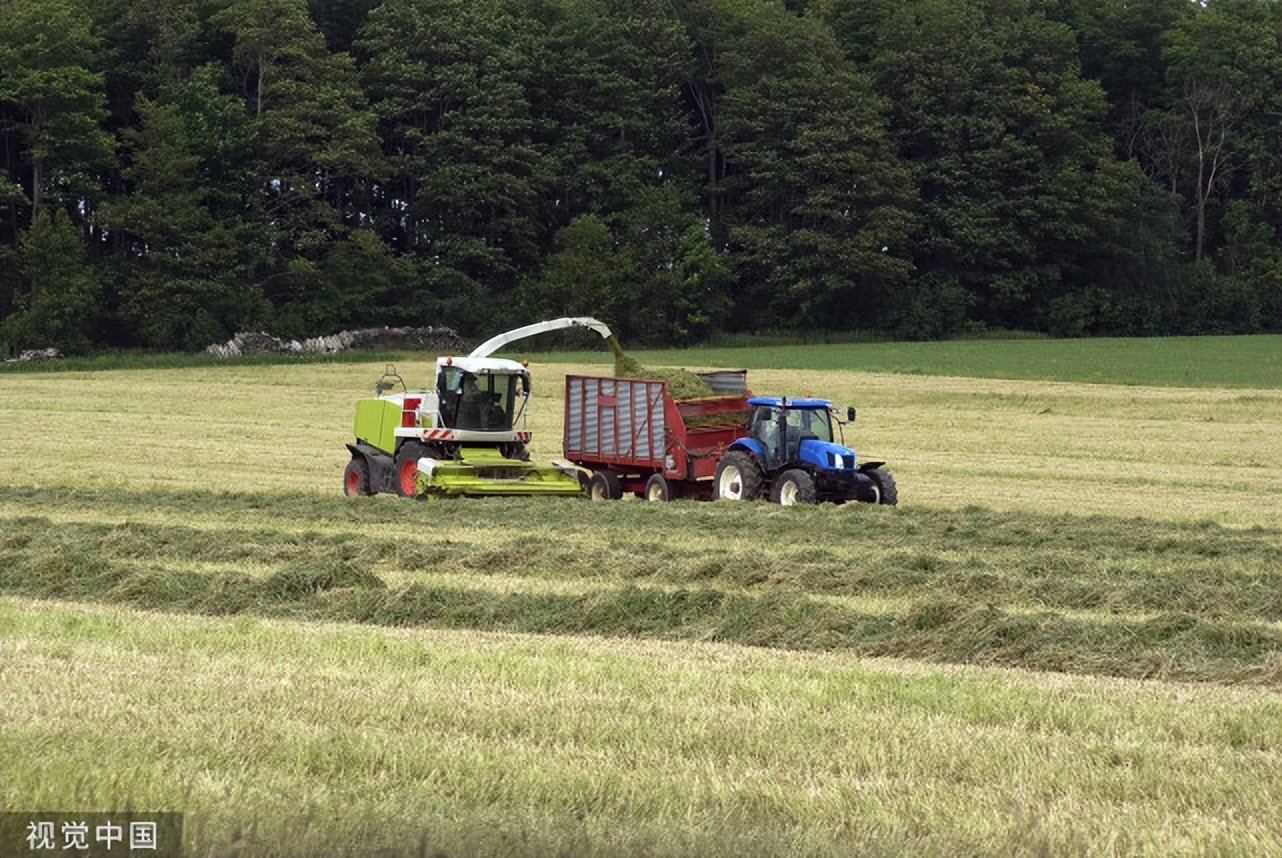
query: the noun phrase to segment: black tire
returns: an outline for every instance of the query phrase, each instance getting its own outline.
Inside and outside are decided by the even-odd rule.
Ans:
[[[526,449],[525,444],[518,442],[511,442],[513,443],[504,444],[499,447],[500,454],[506,458],[522,461],[530,461],[530,455]]]
[[[776,478],[771,489],[771,501],[780,505],[811,504],[816,503],[817,496],[815,482],[812,476],[804,470],[798,469],[788,469]]]
[[[594,471],[588,483],[587,491],[590,499],[596,501],[602,501],[617,500],[621,498],[622,492],[618,477],[609,471]]]
[[[402,497],[414,497],[417,493],[418,460],[428,454],[427,449],[418,441],[407,441],[402,444],[395,457],[392,477],[394,486],[398,495]]]
[[[661,474],[655,472],[647,481],[644,493],[644,497],[647,501],[666,502],[678,499],[678,494],[675,486]]]
[[[754,458],[748,453],[736,450],[726,453],[719,462],[714,474],[712,489],[713,500],[755,500],[760,496],[763,479],[762,471]]]
[[[344,475],[344,494],[349,497],[367,496],[373,494],[371,489],[369,467],[367,461],[362,457],[354,456],[345,468]]]
[[[879,467],[865,472],[868,477],[872,480],[877,489],[878,495],[877,504],[896,506],[898,500],[896,483],[892,475]]]

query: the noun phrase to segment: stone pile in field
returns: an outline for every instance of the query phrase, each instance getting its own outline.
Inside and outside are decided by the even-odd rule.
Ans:
[[[17,357],[8,359],[4,363],[23,363],[27,362],[58,359],[63,357],[62,353],[57,348],[46,348],[48,349],[30,350],[24,350]]]
[[[449,328],[428,326],[424,327],[387,327],[344,331],[331,335],[300,340],[284,340],[263,332],[241,332],[226,343],[209,345],[205,352],[221,358],[235,357],[253,353],[276,353],[299,352],[331,353],[351,349],[361,349],[374,351],[391,350],[427,350],[442,354],[465,351],[466,345],[456,332]]]
[[[656,369],[645,367],[625,353],[616,338],[612,335],[606,340],[614,355],[614,375],[623,378],[655,379],[665,381],[670,395],[677,400],[693,399],[713,395],[714,391],[710,385],[696,374],[688,370],[677,368]]]

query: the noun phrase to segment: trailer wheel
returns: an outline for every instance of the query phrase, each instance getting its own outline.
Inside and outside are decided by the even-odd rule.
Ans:
[[[760,494],[763,476],[760,468],[751,455],[741,451],[731,451],[723,456],[716,468],[713,481],[713,500],[755,500]]]
[[[877,468],[865,472],[877,488],[878,494],[877,504],[897,506],[897,487],[893,476],[887,471]]]
[[[346,467],[344,473],[344,494],[349,497],[366,496],[371,495],[369,467],[367,461],[360,457],[353,457]]]
[[[816,487],[813,477],[805,471],[800,469],[789,469],[781,474],[775,481],[771,493],[771,500],[783,506],[799,504],[812,504],[816,502]]]
[[[394,463],[394,477],[397,494],[403,497],[413,497],[417,494],[418,460],[427,455],[426,448],[420,443],[416,441],[406,441],[397,452]]]
[[[678,495],[675,486],[660,473],[655,473],[648,478],[645,488],[644,496],[647,501],[664,502],[675,500]]]
[[[594,471],[588,483],[588,494],[591,500],[600,501],[617,500],[621,498],[622,492],[618,476],[608,471]]]

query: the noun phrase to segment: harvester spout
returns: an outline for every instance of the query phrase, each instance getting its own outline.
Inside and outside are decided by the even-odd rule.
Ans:
[[[604,339],[609,339],[612,333],[606,324],[594,318],[586,317],[565,317],[532,324],[496,335],[478,346],[467,357],[478,358],[489,356],[503,346],[520,339],[547,332],[575,327],[586,327],[596,332]]]

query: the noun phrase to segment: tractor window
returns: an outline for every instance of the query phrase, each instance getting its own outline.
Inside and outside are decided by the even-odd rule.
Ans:
[[[779,448],[781,408],[759,405],[754,408],[749,420],[749,436],[761,443],[764,452],[763,459],[767,468],[775,468],[782,460],[783,452]]]
[[[786,461],[794,461],[800,459],[800,445],[802,440],[813,439],[824,441],[832,441],[831,422],[827,411],[810,408],[789,408],[786,417]]]
[[[789,414],[789,424],[790,430],[795,426],[798,437],[803,438],[809,437],[828,442],[833,440],[830,416],[826,410],[812,409],[792,409]]]

